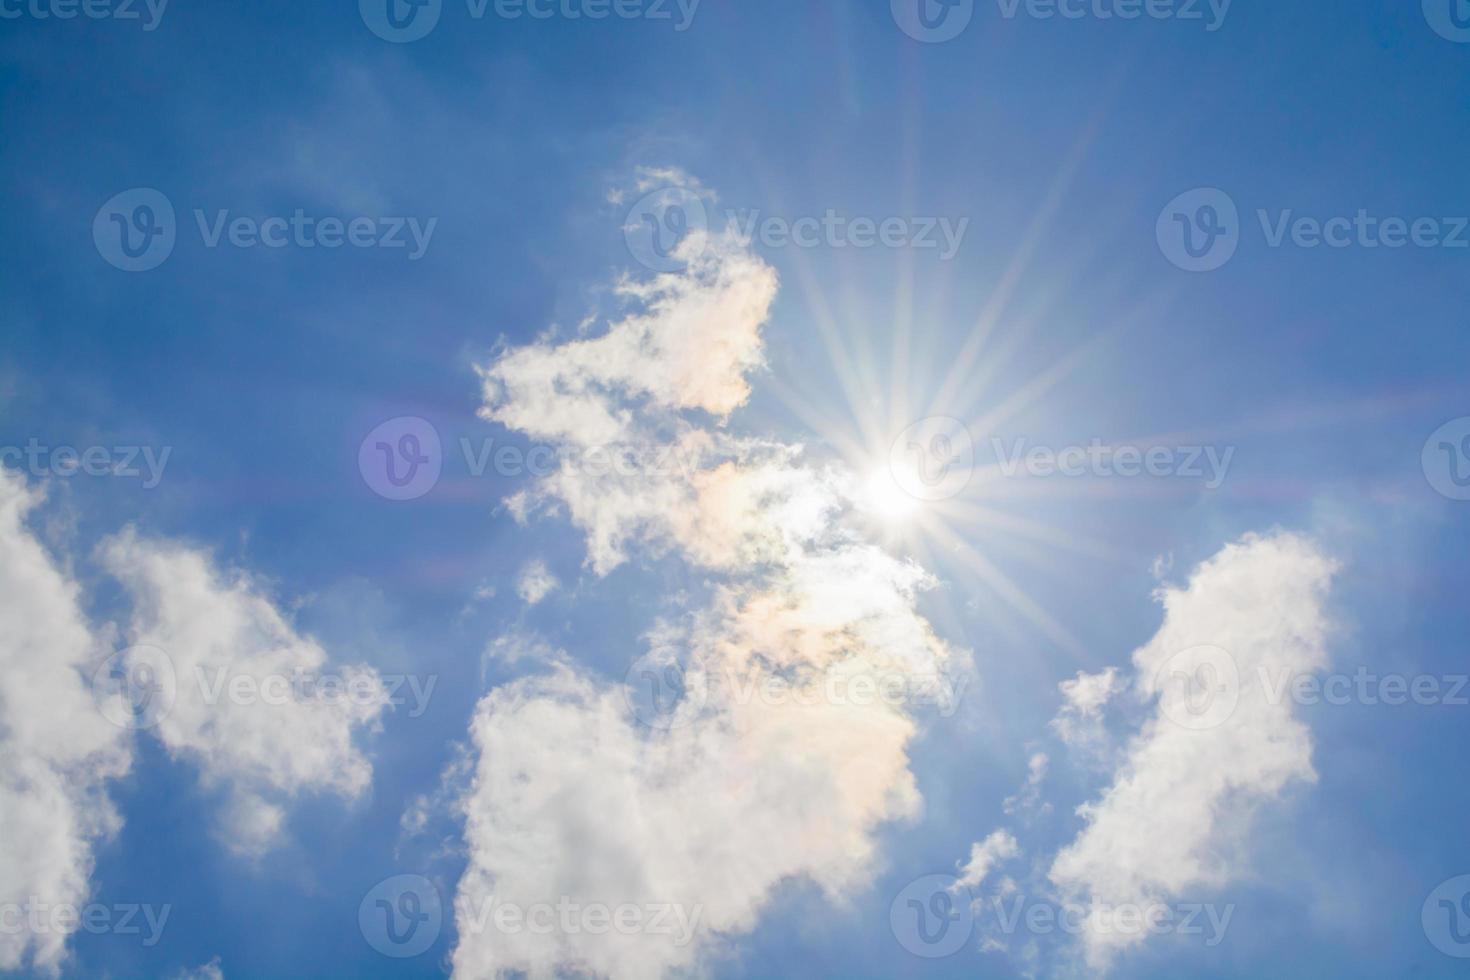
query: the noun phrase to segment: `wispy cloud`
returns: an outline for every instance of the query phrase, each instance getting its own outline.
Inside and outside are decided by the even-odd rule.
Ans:
[[[534,559],[523,567],[517,579],[517,594],[529,605],[537,605],[559,586],[559,581],[549,570],[544,561]]]
[[[979,889],[984,883],[993,869],[1002,863],[1019,855],[1020,849],[1016,838],[1006,831],[1000,830],[988,836],[985,840],[972,845],[970,858],[962,868],[955,887]]]

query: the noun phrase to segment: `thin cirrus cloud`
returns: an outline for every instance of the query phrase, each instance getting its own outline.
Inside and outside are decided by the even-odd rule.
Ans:
[[[760,335],[777,288],[775,273],[732,234],[693,232],[679,246],[686,270],[619,287],[635,310],[592,339],[511,349],[483,368],[486,417],[570,452],[601,446],[670,450],[679,460],[651,470],[603,468],[597,476],[566,466],[521,498],[519,512],[564,511],[585,534],[590,570],[603,575],[632,558],[672,555],[715,576],[708,603],[650,627],[644,659],[660,668],[681,667],[690,696],[659,724],[645,724],[623,689],[592,677],[559,655],[542,674],[501,687],[481,700],[470,737],[478,758],[461,805],[469,864],[458,886],[456,976],[487,977],[517,971],[545,977],[572,969],[612,977],[653,977],[698,968],[728,941],[752,930],[778,884],[804,877],[835,897],[868,881],[875,867],[874,832],[883,822],[917,816],[920,800],[906,752],[919,727],[908,705],[821,697],[768,698],[747,696],[761,681],[776,678],[815,691],[827,678],[881,675],[915,680],[966,667],[916,610],[917,595],[936,583],[921,567],[894,558],[849,527],[851,475],[808,463],[798,447],[732,436],[722,423],[750,394],[749,374],[764,363]],[[497,932],[490,923],[494,902],[525,907],[565,901],[609,907],[672,906],[683,932]]]

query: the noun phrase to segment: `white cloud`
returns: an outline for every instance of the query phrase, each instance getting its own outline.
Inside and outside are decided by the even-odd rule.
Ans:
[[[1088,826],[1052,863],[1050,879],[1072,898],[1083,896],[1100,906],[1144,905],[1200,895],[1232,880],[1253,807],[1295,782],[1314,780],[1311,734],[1294,716],[1290,699],[1270,699],[1264,678],[1318,671],[1326,664],[1325,642],[1329,627],[1322,605],[1335,567],[1310,540],[1280,532],[1270,536],[1247,536],[1198,567],[1187,586],[1160,590],[1166,619],[1155,637],[1133,655],[1137,685],[1147,698],[1157,697],[1157,711],[1130,745],[1111,785],[1100,800],[1081,809]],[[1083,939],[1091,967],[1103,970],[1120,951],[1145,940],[1147,933],[1100,929],[1094,913]]]
[[[219,956],[208,963],[195,968],[185,970],[175,975],[173,980],[225,980]]]
[[[522,569],[517,580],[517,593],[523,601],[530,605],[538,604],[560,585],[559,581],[549,570],[543,561],[536,560],[526,564]]]
[[[1062,682],[1059,686],[1069,708],[1084,716],[1095,716],[1119,689],[1116,667],[1110,667],[1105,671],[1091,675],[1081,672],[1072,680]]]
[[[353,743],[354,730],[375,724],[388,700],[375,671],[362,667],[331,667],[326,653],[314,639],[299,635],[276,607],[243,572],[222,577],[206,554],[171,543],[143,539],[130,529],[105,541],[100,551],[103,562],[131,593],[134,606],[129,632],[133,645],[157,648],[169,657],[176,680],[176,697],[153,729],[172,755],[193,761],[205,785],[228,792],[224,831],[228,845],[239,854],[257,854],[269,848],[281,832],[286,803],[302,793],[331,793],[350,799],[365,791],[371,779],[371,765]]]
[[[723,417],[745,402],[750,390],[745,374],[763,364],[760,331],[776,292],[777,278],[772,269],[743,247],[732,231],[713,235],[697,230],[683,240],[677,253],[689,259],[686,273],[662,275],[645,282],[622,281],[617,294],[640,307],[594,338],[556,345],[541,343],[511,350],[481,370],[487,400],[482,415],[533,437],[562,440],[587,447],[615,445],[626,437],[631,408],[617,403],[618,398],[646,402],[661,409],[698,409]]]
[[[703,185],[696,177],[677,167],[650,167],[644,166],[637,169],[636,190],[640,193],[646,193],[657,189],[670,188],[680,188],[703,199],[712,200],[716,198],[715,192]]]
[[[462,941],[454,956],[457,976],[478,977],[519,969],[543,977],[574,963],[611,977],[653,977],[691,966],[718,937],[750,931],[771,891],[784,879],[807,876],[836,898],[867,881],[875,854],[872,833],[881,822],[916,815],[919,801],[905,754],[916,725],[904,711],[889,704],[737,698],[710,679],[735,673],[756,683],[770,677],[804,678],[829,672],[923,675],[943,668],[949,653],[911,607],[923,574],[883,553],[853,546],[801,561],[773,582],[727,590],[678,637],[662,630],[656,642],[678,641],[690,653],[683,675],[710,696],[683,702],[691,714],[665,731],[639,725],[623,689],[605,686],[560,662],[548,677],[528,679],[495,691],[480,704],[472,732],[479,763],[464,808],[470,867],[458,890]],[[662,935],[504,934],[471,926],[490,896],[525,907],[565,896],[581,903],[675,905],[700,919],[696,942],[681,947]]]
[[[428,824],[432,814],[432,800],[425,794],[420,794],[412,799],[400,817],[400,830],[407,836],[413,836],[422,832]]]
[[[984,841],[973,844],[969,860],[963,868],[954,888],[968,888],[977,889],[983,885],[993,869],[1003,862],[1014,858],[1020,854],[1020,847],[1014,836],[1003,830],[998,830],[989,835]]]
[[[589,533],[589,564],[601,575],[627,560],[628,543],[637,539],[650,546],[668,545],[673,522],[692,519],[700,489],[690,482],[700,460],[718,451],[716,436],[679,415],[688,409],[721,419],[743,403],[750,391],[746,375],[763,364],[760,331],[776,292],[776,273],[743,247],[733,232],[712,235],[697,230],[678,246],[690,263],[686,273],[661,275],[647,282],[620,282],[617,294],[636,307],[599,336],[556,345],[546,342],[512,349],[481,369],[485,401],[481,416],[557,446],[565,461],[534,495],[517,495],[506,506],[522,522],[534,506],[553,500],[566,505],[573,523]],[[592,452],[607,453],[616,464],[570,464],[572,460],[593,459]]]
[[[0,843],[0,903],[20,905],[35,900],[51,905],[83,906],[89,897],[94,843],[118,830],[120,822],[104,791],[105,781],[126,774],[130,765],[130,744],[125,731],[110,723],[94,704],[86,679],[99,657],[98,645],[81,611],[78,585],[48,554],[26,527],[27,514],[41,502],[41,492],[29,490],[21,479],[0,466]],[[0,930],[0,970],[20,969],[29,957],[36,970],[55,973],[64,958],[67,932],[57,929],[36,932]]]
[[[1102,710],[1125,686],[1120,682],[1117,667],[1111,667],[1094,675],[1080,672],[1074,679],[1062,682],[1059,687],[1064,699],[1063,707],[1051,723],[1051,728],[1063,742],[1094,757],[1101,757],[1106,740],[1106,733],[1102,723]]]
[[[1049,756],[1044,753],[1037,752],[1032,754],[1028,761],[1028,773],[1026,782],[1020,791],[1015,795],[1006,799],[1003,804],[1003,811],[1009,815],[1030,811],[1036,807],[1039,801],[1042,784],[1046,777],[1050,761]],[[1043,810],[1050,811],[1050,804],[1045,804]]]
[[[481,701],[471,730],[477,763],[462,805],[469,862],[455,901],[461,939],[453,955],[456,976],[487,977],[519,969],[538,979],[573,972],[645,979],[696,968],[726,938],[750,931],[774,889],[786,879],[808,878],[835,898],[866,883],[874,868],[874,832],[882,822],[914,816],[920,803],[906,754],[917,725],[904,704],[824,694],[823,681],[868,676],[930,678],[948,669],[952,655],[915,608],[917,594],[935,583],[921,568],[893,558],[844,525],[851,476],[805,464],[800,448],[732,437],[721,424],[749,395],[748,375],[763,365],[760,332],[775,293],[776,275],[733,236],[717,234],[684,242],[689,271],[620,287],[643,311],[611,324],[601,337],[508,350],[485,368],[485,416],[566,450],[608,445],[673,447],[657,470],[562,468],[535,490],[535,504],[562,506],[587,537],[589,565],[603,575],[633,555],[678,555],[691,566],[720,572],[709,606],[649,631],[650,654],[681,674],[684,697],[671,717],[650,728],[620,686],[608,686],[556,656],[545,674],[499,688]],[[515,931],[478,926],[490,899],[523,907],[556,902],[677,906],[692,931],[689,941],[649,932]],[[801,694],[785,698],[742,697],[739,689],[777,679]]]
[[[512,630],[498,636],[488,644],[483,654],[483,660],[487,662],[499,662],[512,666],[525,662],[550,663],[564,659],[564,654],[554,648],[537,634],[519,630]]]

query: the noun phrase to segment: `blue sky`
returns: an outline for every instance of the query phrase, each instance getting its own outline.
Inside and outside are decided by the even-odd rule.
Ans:
[[[435,685],[416,717],[406,704],[312,740],[325,759],[298,782],[258,773],[281,759],[234,752],[275,723],[249,720],[218,744],[206,718],[168,744],[149,732],[94,736],[130,764],[90,786],[117,810],[114,832],[88,835],[87,903],[171,909],[156,945],[119,930],[75,931],[55,965],[63,977],[173,977],[217,960],[223,977],[479,975],[536,965],[649,975],[919,977],[1090,976],[1097,936],[1017,932],[987,950],[984,921],[948,957],[894,929],[909,884],[933,873],[962,879],[973,845],[1004,828],[1017,848],[970,889],[986,920],[1000,889],[1034,904],[1129,896],[1127,844],[1176,831],[1197,873],[1139,870],[1148,902],[1232,909],[1222,941],[1163,934],[1103,956],[1113,975],[1135,977],[1460,976],[1464,953],[1430,893],[1470,870],[1460,749],[1470,732],[1470,707],[1449,703],[1269,704],[1250,688],[1242,711],[1202,734],[1171,723],[1152,668],[1196,643],[1230,649],[1240,669],[1435,679],[1447,691],[1464,672],[1470,503],[1454,498],[1470,444],[1465,293],[1470,44],[1436,3],[1230,3],[1222,18],[1098,17],[1121,4],[1075,5],[1076,19],[980,0],[952,40],[917,41],[882,0],[707,1],[666,17],[507,19],[447,0],[431,32],[406,44],[382,40],[355,4],[170,5],[153,21],[36,16],[52,8],[1,0],[0,446],[168,450],[159,478],[65,474],[6,455],[13,494],[40,493],[13,539],[40,543],[96,643],[74,654],[78,675],[145,635],[183,664],[179,623],[146,608],[200,567],[250,579],[218,613],[283,619],[270,644]],[[526,783],[617,824],[626,815],[560,764],[608,750],[597,707],[545,678],[615,693],[660,622],[716,631],[723,596],[794,585],[786,559],[700,558],[715,536],[708,513],[686,528],[656,506],[629,532],[588,481],[549,490],[525,474],[476,470],[461,448],[595,445],[585,423],[594,406],[632,419],[636,441],[692,430],[790,495],[845,501],[802,554],[863,555],[839,524],[927,580],[883,592],[885,630],[931,630],[963,692],[953,713],[905,705],[893,782],[849,827],[823,807],[841,792],[810,778],[765,805],[720,812],[716,763],[677,772],[687,823],[649,789],[643,827],[594,832],[506,802],[500,758],[524,759]],[[606,885],[588,869],[630,863],[683,881],[667,901],[747,905],[678,956],[605,960],[595,940],[464,939],[451,914],[419,956],[385,957],[358,924],[363,896],[399,874],[431,880],[449,903],[477,863],[506,890]],[[654,282],[641,216],[666,220],[669,190],[703,205],[711,266],[677,255],[667,275],[688,286],[694,350],[669,313],[631,364],[599,357],[541,391],[527,357],[558,365],[651,298],[615,288]],[[389,501],[363,478],[362,443],[382,422],[422,418],[441,439],[441,477],[416,500]],[[212,245],[199,224],[297,213],[399,235],[405,248]],[[1166,449],[1170,475],[1014,473],[1017,444],[1054,452],[1093,444]],[[913,496],[889,449],[913,425],[970,439],[963,488]],[[1148,746],[1193,766],[1161,791],[1202,803],[1210,833],[1125,819],[1124,776],[1148,783]],[[174,211],[172,252],[136,273],[106,243],[112,213],[133,222],[134,188],[154,188]],[[1052,723],[1069,703],[1059,684],[1112,669],[1118,690],[1069,740]],[[232,824],[245,781],[285,813],[269,843],[242,848]],[[1227,231],[1195,272],[1173,228],[1204,234],[1211,214]],[[627,532],[623,555],[599,567],[590,534],[604,520]],[[672,749],[636,722],[604,728],[651,758]],[[780,229],[832,212],[845,222],[801,247]],[[853,220],[892,224],[900,243],[856,248]],[[0,864],[0,901],[32,896],[18,860]],[[823,731],[799,729],[785,755],[822,760]],[[719,237],[729,214],[762,231],[746,244]],[[1301,218],[1337,223],[1343,247],[1320,244]],[[1434,245],[1381,243],[1390,218]],[[537,561],[554,583],[533,603],[522,584]],[[17,638],[38,604],[0,602]],[[33,948],[14,960],[18,976],[49,975]],[[1038,754],[1047,759],[1031,803],[1017,798]],[[1173,472],[1211,451],[1220,477]],[[371,767],[361,786],[329,788],[358,762]],[[773,462],[771,445],[800,446],[801,465]],[[702,840],[725,820],[733,855]],[[1088,858],[1071,878],[1053,862],[1065,852]],[[47,656],[17,639],[5,657]],[[531,839],[526,866],[499,863]],[[573,406],[580,383],[605,400]],[[20,686],[0,706],[21,715]]]

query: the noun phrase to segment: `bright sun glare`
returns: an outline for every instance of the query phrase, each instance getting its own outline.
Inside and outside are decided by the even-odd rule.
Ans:
[[[871,473],[864,486],[864,504],[868,510],[884,521],[894,523],[903,521],[911,517],[918,508],[919,500],[903,489],[888,466],[880,466]]]

